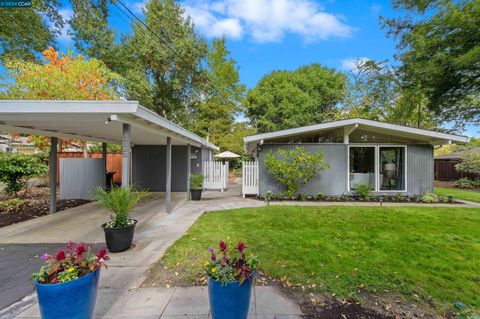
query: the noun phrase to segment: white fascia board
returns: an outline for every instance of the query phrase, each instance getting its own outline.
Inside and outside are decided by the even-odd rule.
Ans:
[[[201,145],[214,150],[219,150],[219,147],[207,141],[199,136],[188,130],[160,116],[156,113],[144,107],[139,106],[136,111],[134,115],[146,121],[150,122],[176,134],[186,138],[186,139],[191,140]]]
[[[423,137],[428,137],[443,140],[450,140],[455,142],[466,143],[470,140],[468,137],[457,135],[444,133],[422,129],[376,121],[357,118],[352,119],[342,120],[296,128],[261,134],[245,137],[243,142],[246,144],[254,142],[282,137],[294,136],[295,135],[334,128],[358,124],[367,127],[384,128],[382,129],[397,131],[404,133],[408,133]]]
[[[121,100],[109,101],[92,101],[60,100],[0,100],[0,114],[5,113],[57,113],[87,113],[91,114],[100,113],[134,113],[139,105],[138,101],[125,101]]]

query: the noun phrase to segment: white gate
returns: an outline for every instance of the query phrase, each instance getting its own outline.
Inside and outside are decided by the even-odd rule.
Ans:
[[[203,166],[204,184],[204,189],[215,190],[221,190],[222,192],[228,188],[228,181],[229,163],[227,162],[223,163],[219,161],[205,161]]]
[[[242,196],[245,197],[245,195],[258,195],[259,189],[259,169],[258,162],[250,161],[242,162]]]

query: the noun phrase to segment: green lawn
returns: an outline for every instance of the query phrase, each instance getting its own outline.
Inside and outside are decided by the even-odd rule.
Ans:
[[[451,307],[453,302],[459,300],[478,309],[480,304],[480,209],[454,208],[384,207],[316,207],[271,206],[262,208],[240,209],[204,214],[178,242],[168,250],[163,260],[157,265],[175,271],[185,280],[191,281],[203,275],[203,264],[208,258],[207,246],[216,245],[222,239],[235,242],[245,240],[250,248],[260,258],[260,266],[267,274],[276,278],[286,277],[293,284],[301,283],[313,291],[334,293],[338,296],[355,297],[359,288],[370,293],[382,295],[402,295],[413,299],[420,295],[420,302],[434,304],[439,312]]]
[[[441,196],[445,196],[450,195],[454,196],[454,198],[464,200],[475,202],[480,202],[480,193],[479,191],[467,190],[448,188],[435,187],[435,193]]]

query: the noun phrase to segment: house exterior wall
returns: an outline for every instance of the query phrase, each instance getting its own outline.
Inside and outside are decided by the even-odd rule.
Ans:
[[[166,145],[139,145],[132,148],[132,181],[133,185],[152,191],[165,191],[166,187]],[[187,185],[187,146],[180,146],[172,145],[172,191],[179,192],[186,191]],[[196,159],[192,159],[191,162],[192,173],[201,171],[201,156]],[[196,148],[192,147],[192,154]]]
[[[60,199],[81,199],[90,200],[92,195],[97,187],[104,187],[104,181],[102,177],[104,173],[102,169],[102,159],[98,158],[60,158]]]
[[[258,154],[259,168],[259,195],[262,196],[268,191],[275,193],[283,193],[282,186],[271,177],[266,168],[265,161],[267,155],[270,151],[274,152],[279,149],[294,150],[297,146],[303,148],[309,152],[316,153],[323,152],[325,160],[330,164],[330,168],[326,169],[320,173],[311,181],[300,189],[299,192],[308,195],[314,195],[321,193],[327,196],[339,196],[348,191],[347,183],[348,161],[347,162],[348,150],[348,144],[263,144]],[[433,191],[433,174],[434,170],[433,157],[433,146],[429,145],[407,145],[407,192],[403,192],[404,194],[415,195]],[[379,192],[374,193],[380,195],[385,193]],[[392,195],[392,192],[387,193]]]

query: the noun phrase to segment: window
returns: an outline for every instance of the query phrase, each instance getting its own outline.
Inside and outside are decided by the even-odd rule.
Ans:
[[[356,186],[362,184],[368,184],[372,190],[375,190],[375,147],[350,147],[349,162],[349,177],[350,189],[352,190],[356,189]]]
[[[390,192],[406,191],[406,146],[385,146],[375,145],[363,146],[358,146],[350,146],[348,156],[349,167],[348,176],[348,182],[349,190],[355,190],[359,184],[368,184],[373,191],[382,192]]]
[[[405,190],[405,147],[379,147],[379,191],[400,190]]]

